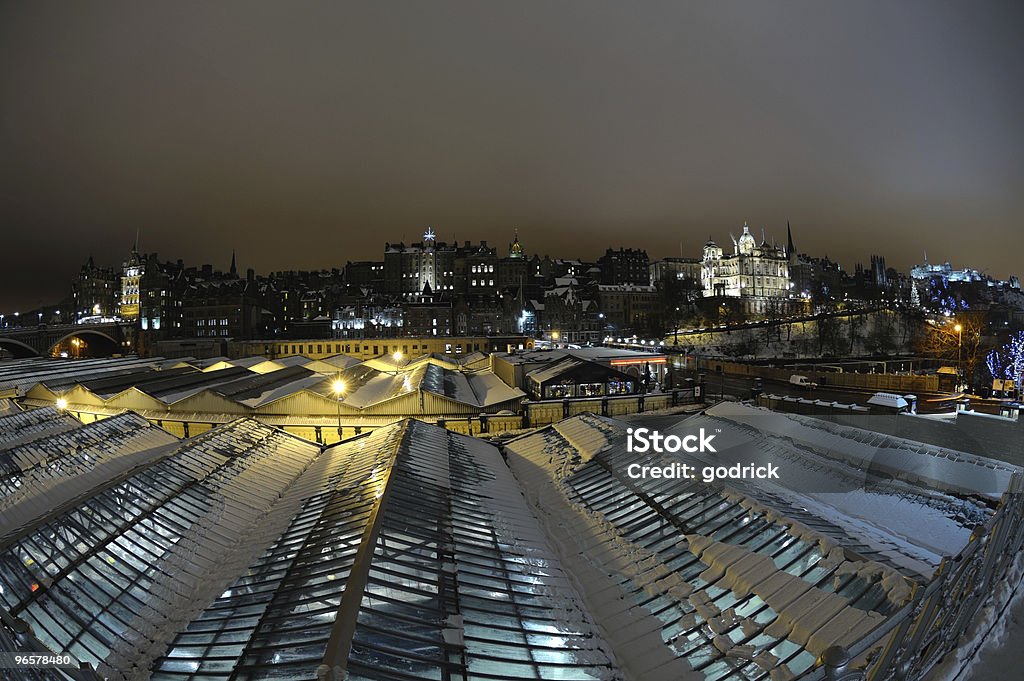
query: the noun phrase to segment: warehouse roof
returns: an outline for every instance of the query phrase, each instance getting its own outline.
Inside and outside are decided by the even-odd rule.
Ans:
[[[98,666],[100,675],[122,680],[147,675],[215,679],[231,671],[240,676],[315,678],[320,665],[345,669],[350,679],[401,680],[412,678],[618,679],[607,645],[494,446],[414,421],[401,422],[326,450],[250,420],[239,420],[188,441],[149,450],[136,467],[89,480],[71,508],[51,508],[24,530],[0,540],[1,605],[7,614],[27,621],[39,643]],[[5,635],[5,644],[26,650],[34,642]]]
[[[509,465],[539,512],[552,520],[547,526],[566,566],[576,575],[588,604],[616,626],[604,628],[619,661],[644,668],[638,678],[680,678],[672,663],[681,658],[707,678],[790,678],[810,670],[829,645],[852,645],[881,624],[909,599],[914,583],[928,582],[943,554],[953,555],[969,543],[973,526],[989,517],[993,508],[971,495],[960,496],[944,483],[911,475],[904,457],[917,456],[919,469],[952,453],[921,450],[902,442],[878,441],[897,455],[884,488],[849,487],[837,495],[836,481],[847,484],[855,455],[877,435],[855,429],[834,429],[808,418],[725,403],[692,418],[660,417],[628,423],[589,415],[578,416],[505,443]],[[756,461],[765,454],[785,468],[787,477],[778,485],[707,484],[699,479],[628,477],[630,464],[658,466],[684,462],[696,466],[725,464],[730,454]],[[625,447],[627,425],[657,427],[663,435],[716,432],[717,455],[630,454]],[[636,644],[643,632],[667,642],[661,651]],[[993,489],[1010,484],[1008,476],[993,483]]]
[[[751,490],[675,478],[630,478],[625,472],[631,463],[665,464],[683,456],[630,454],[622,445],[626,422],[582,415],[507,442],[503,452],[489,443],[408,419],[325,449],[249,419],[238,419],[187,441],[162,438],[131,413],[68,431],[44,453],[22,450],[24,490],[14,506],[0,506],[0,540],[0,642],[15,651],[48,648],[94,664],[109,678],[315,678],[323,671],[354,680],[407,681],[414,679],[774,680],[811,672],[826,647],[860,642],[905,606],[913,587],[932,578],[901,561],[926,543],[967,544],[971,525],[992,508],[976,495],[959,497],[945,488],[939,468],[917,478],[902,464],[955,454],[914,448],[904,441],[876,441],[867,432],[727,403],[693,418],[657,417],[665,434],[720,427],[719,451],[770,452],[794,472],[789,483]],[[834,501],[809,482],[847,477],[853,442],[892,449],[896,456],[885,488],[840,496],[873,500],[857,509]],[[898,535],[895,514],[878,513],[888,495],[901,505],[898,523],[928,537]],[[14,617],[31,625],[30,636],[12,636]]]
[[[178,365],[161,370],[152,365],[112,364],[80,376],[66,370],[67,363],[34,368],[30,373],[38,389],[33,391],[33,398],[44,401],[65,396],[71,401],[85,399],[92,403],[143,411],[175,408],[179,403],[185,409],[194,409],[194,399],[214,396],[207,409],[243,414],[304,392],[335,400],[332,383],[340,377],[347,386],[341,400],[344,409],[364,410],[417,391],[430,393],[479,410],[523,398],[525,393],[505,384],[488,369],[469,369],[446,360],[425,355],[408,361],[395,362],[390,357],[358,362],[349,358],[328,363],[315,362],[303,357],[288,358],[240,366],[220,361],[212,363],[202,370],[190,365]]]

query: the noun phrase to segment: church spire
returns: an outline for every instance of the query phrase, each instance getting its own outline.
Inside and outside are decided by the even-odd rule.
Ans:
[[[232,255],[229,273],[233,276],[237,276],[236,257],[234,248],[232,251]]]
[[[787,254],[792,255],[795,253],[795,249],[792,236],[791,227],[789,221],[787,221]]]

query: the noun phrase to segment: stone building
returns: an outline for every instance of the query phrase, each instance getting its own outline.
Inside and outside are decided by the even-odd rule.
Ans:
[[[741,298],[745,314],[765,314],[773,301],[789,299],[791,288],[789,269],[789,258],[784,247],[769,244],[765,238],[758,244],[749,230],[749,226],[744,222],[743,231],[738,240],[733,236],[734,252],[727,254],[710,238],[704,247],[702,277],[703,297],[730,298]]]

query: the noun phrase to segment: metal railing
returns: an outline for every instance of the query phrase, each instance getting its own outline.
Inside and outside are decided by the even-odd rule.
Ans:
[[[825,651],[817,667],[802,676],[799,681],[920,681],[949,654],[954,653],[962,644],[982,608],[995,591],[994,587],[1010,576],[1012,567],[1024,544],[1024,475],[1015,472],[994,513],[984,524],[976,526],[967,545],[957,555],[943,558],[930,583],[916,589],[910,601],[877,629],[847,650],[835,647]]]

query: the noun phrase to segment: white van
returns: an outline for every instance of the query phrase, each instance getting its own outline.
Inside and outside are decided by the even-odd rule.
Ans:
[[[792,385],[809,389],[816,388],[818,384],[809,380],[807,376],[793,374],[789,379],[789,383]]]

